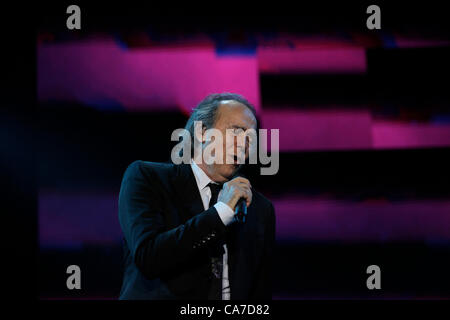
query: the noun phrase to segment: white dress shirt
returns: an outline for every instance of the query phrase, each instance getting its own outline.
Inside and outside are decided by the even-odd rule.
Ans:
[[[191,159],[191,167],[195,177],[205,210],[209,209],[209,202],[211,198],[211,191],[207,184],[214,183],[198,165]],[[230,290],[228,274],[228,262],[227,247],[224,243],[223,265],[222,280],[222,300],[230,300]],[[217,202],[214,206],[218,213],[220,218],[225,225],[229,225],[233,221],[234,217],[234,213],[232,209],[226,204],[222,202]]]

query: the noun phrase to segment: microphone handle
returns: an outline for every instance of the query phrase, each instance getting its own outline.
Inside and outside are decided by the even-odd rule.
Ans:
[[[241,223],[245,223],[247,212],[247,207],[246,203],[245,198],[241,198],[238,202],[235,207],[235,213],[237,217],[238,222]]]

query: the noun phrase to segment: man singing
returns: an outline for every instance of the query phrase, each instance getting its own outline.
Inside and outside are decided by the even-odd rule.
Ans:
[[[136,161],[129,166],[124,174],[119,197],[119,220],[124,236],[124,255],[125,267],[120,299],[156,299],[160,300],[171,299],[234,300],[245,299],[272,299],[272,259],[275,237],[275,215],[272,203],[262,195],[252,188],[250,181],[236,174],[242,165],[238,160],[238,147],[228,148],[230,142],[223,138],[223,161],[208,163],[193,156],[188,163],[177,164]],[[193,123],[201,121],[202,133],[213,128],[221,132],[226,138],[226,130],[244,130],[257,128],[255,109],[247,100],[238,94],[225,93],[209,95],[194,109],[186,125],[192,144],[197,143],[203,151],[211,142],[202,134],[197,134]],[[235,208],[241,198],[248,205],[244,223],[235,213]],[[248,157],[247,144],[244,157]]]

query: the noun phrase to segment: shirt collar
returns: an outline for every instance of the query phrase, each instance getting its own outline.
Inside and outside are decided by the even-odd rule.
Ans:
[[[208,184],[212,182],[214,183],[198,165],[191,159],[191,162],[190,162],[192,170],[194,174],[197,185],[200,191],[204,189]]]

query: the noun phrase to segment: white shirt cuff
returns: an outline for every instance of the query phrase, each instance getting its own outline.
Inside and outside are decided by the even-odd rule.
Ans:
[[[234,213],[232,209],[226,204],[222,202],[217,202],[214,206],[216,209],[221,219],[225,226],[229,225],[233,220],[234,216]]]

